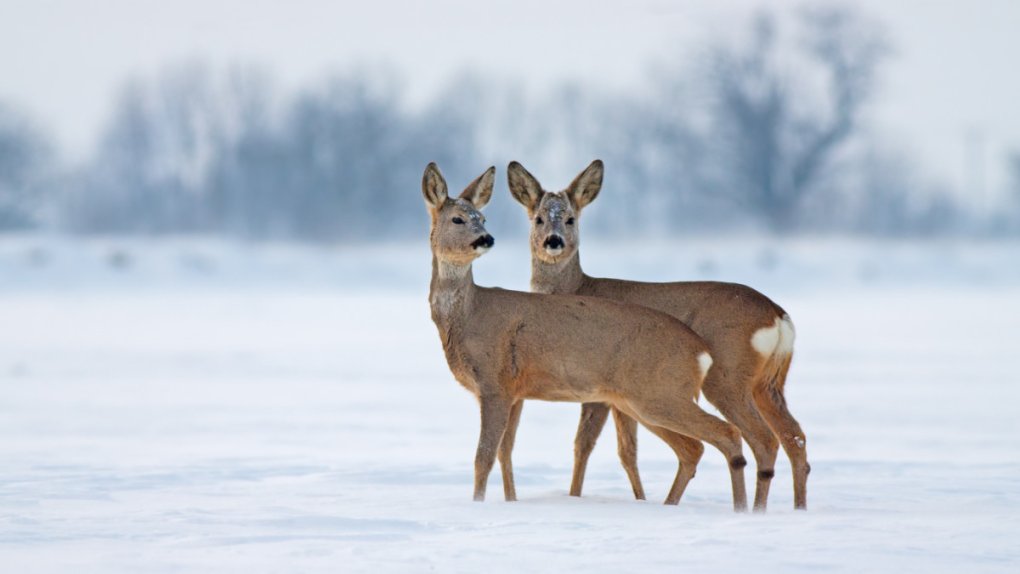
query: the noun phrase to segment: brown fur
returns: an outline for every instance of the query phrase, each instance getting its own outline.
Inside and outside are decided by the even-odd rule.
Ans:
[[[479,212],[491,196],[493,167],[469,185],[456,201],[447,197],[446,185],[436,166],[430,163],[423,179],[423,191],[431,218],[430,241],[433,253],[433,274],[430,292],[431,311],[451,370],[457,380],[480,400],[481,430],[475,462],[475,500],[484,499],[488,476],[498,451],[503,468],[505,499],[515,500],[510,455],[521,402],[526,399],[608,404],[669,440],[678,441],[684,436],[704,440],[722,451],[730,463],[734,509],[747,509],[739,429],[701,410],[694,401],[704,379],[699,356],[707,355],[705,343],[681,322],[670,316],[647,308],[596,298],[560,295],[542,295],[474,285],[470,263],[482,253],[475,246],[487,235]],[[694,469],[679,469],[674,489],[682,491]]]
[[[708,343],[715,361],[703,384],[703,392],[728,420],[738,426],[753,452],[759,469],[755,498],[755,510],[765,510],[778,447],[780,442],[790,458],[794,476],[795,508],[806,508],[806,480],[808,468],[804,433],[787,408],[783,391],[793,352],[777,351],[765,358],[751,346],[751,337],[760,329],[773,326],[778,318],[786,317],[784,310],[760,293],[744,285],[716,282],[647,283],[590,277],[581,270],[578,253],[580,216],[584,207],[596,198],[602,184],[603,162],[596,160],[562,192],[552,193],[543,190],[539,182],[518,163],[511,163],[507,172],[511,193],[524,206],[531,221],[532,292],[586,295],[646,306],[672,315],[685,323]],[[579,495],[588,456],[601,428],[580,428],[576,441],[575,472],[571,493]],[[621,460],[637,491],[640,484],[633,455],[621,453]],[[563,248],[555,253],[546,248],[552,234],[562,238]],[[617,425],[618,435],[629,433],[632,427]],[[619,437],[620,442],[634,443],[633,437]]]

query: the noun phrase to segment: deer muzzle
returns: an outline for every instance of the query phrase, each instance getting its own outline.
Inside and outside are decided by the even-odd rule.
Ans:
[[[476,251],[482,250],[486,251],[491,248],[494,244],[494,238],[490,234],[486,234],[476,239],[476,240],[471,243],[471,247]]]
[[[558,235],[551,235],[544,241],[543,246],[547,252],[553,255],[556,255],[563,251],[565,244],[562,238]]]

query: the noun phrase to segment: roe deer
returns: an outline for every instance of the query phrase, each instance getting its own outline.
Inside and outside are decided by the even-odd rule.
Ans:
[[[588,277],[581,269],[578,251],[579,238],[578,223],[583,208],[594,200],[602,187],[603,163],[596,159],[562,192],[548,193],[519,162],[509,163],[508,180],[512,196],[525,207],[531,223],[530,246],[532,257],[531,290],[538,293],[587,295],[645,306],[677,317],[706,341],[715,362],[703,384],[703,394],[727,419],[738,427],[753,452],[758,468],[754,510],[765,511],[778,448],[777,436],[792,463],[795,509],[806,509],[806,480],[810,471],[806,451],[806,436],[788,409],[783,390],[793,352],[794,326],[784,310],[761,293],[741,284],[705,281],[664,283],[649,283]],[[587,460],[610,411],[608,405],[585,402],[575,442],[575,465],[571,494],[579,497]],[[642,492],[636,466],[635,423],[614,407],[620,457],[636,493]]]
[[[491,198],[495,168],[490,168],[466,187],[458,199],[449,199],[446,182],[434,162],[425,169],[422,186],[430,218],[430,240],[433,267],[429,298],[432,312],[450,369],[457,381],[477,397],[481,408],[481,428],[475,461],[474,500],[483,500],[489,475],[498,451],[503,473],[505,499],[516,500],[510,456],[523,399],[608,403],[650,428],[671,443],[681,435],[703,440],[719,449],[729,462],[734,510],[746,510],[742,447],[738,428],[703,411],[694,401],[712,361],[705,343],[687,327],[671,316],[643,307],[590,297],[536,294],[477,286],[473,281],[472,262],[495,244],[479,211]],[[679,469],[674,489],[682,491],[694,469]]]

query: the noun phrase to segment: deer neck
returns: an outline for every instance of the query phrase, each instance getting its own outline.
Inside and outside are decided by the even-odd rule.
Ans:
[[[440,260],[433,256],[432,268],[433,267],[429,298],[433,320],[441,331],[448,333],[454,325],[462,323],[470,309],[476,287],[474,283],[471,264],[462,265]]]
[[[537,257],[532,257],[531,290],[536,293],[553,294],[574,294],[580,290],[586,278],[579,261],[579,251],[575,251],[571,258],[555,263],[548,263],[540,261]]]

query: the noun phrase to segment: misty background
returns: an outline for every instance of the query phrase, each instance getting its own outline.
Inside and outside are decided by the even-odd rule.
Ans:
[[[560,189],[595,157],[607,162],[604,192],[584,222],[589,236],[612,237],[742,233],[926,237],[1014,237],[1020,234],[1020,133],[1003,126],[964,125],[942,155],[925,146],[923,131],[912,133],[877,113],[895,82],[909,21],[885,17],[866,3],[745,3],[732,13],[694,1],[672,10],[669,4],[645,3],[619,17],[619,30],[603,22],[624,6],[598,2],[587,16],[577,4],[554,8],[578,18],[582,33],[546,34],[537,4],[495,5],[494,16],[515,15],[510,31],[535,28],[535,34],[506,33],[477,6],[461,19],[437,26],[459,5],[445,2],[435,11],[391,1],[364,14],[347,5],[338,14],[351,20],[380,18],[373,10],[392,11],[398,30],[421,26],[421,33],[389,56],[369,44],[296,81],[255,55],[218,50],[161,54],[156,65],[125,69],[105,96],[104,112],[71,120],[66,107],[49,115],[10,83],[18,80],[16,68],[0,87],[0,232],[42,231],[78,235],[198,235],[245,239],[351,243],[422,238],[427,224],[418,191],[424,164],[436,160],[456,190],[493,163],[500,171],[496,200],[487,213],[496,236],[524,234],[527,222],[505,192],[505,164],[516,158],[549,188]],[[466,40],[463,61],[427,68],[409,55],[434,34],[437,43],[452,35]],[[210,9],[224,33],[272,10],[263,5],[225,2]],[[643,32],[635,23],[678,19],[701,31],[685,37],[682,30],[648,33],[663,42],[649,51],[626,47]],[[5,67],[32,61],[29,42],[47,42],[29,30],[4,41],[23,48],[4,57]],[[22,10],[29,22],[83,10],[58,1]],[[583,18],[592,17],[589,42],[622,53],[620,61],[608,60],[573,40],[585,38]],[[491,44],[474,46],[477,35],[455,36],[466,21],[492,28]],[[524,70],[485,64],[486,57],[512,59],[519,50]],[[113,1],[101,18],[142,16]],[[577,62],[581,77],[554,73],[564,56]],[[532,53],[536,45],[549,56],[553,77]],[[948,63],[942,80],[948,90],[958,80]],[[930,100],[923,88],[916,95],[919,110]],[[75,55],[64,49],[64,66],[75,67]],[[611,73],[622,65],[630,69],[625,80]],[[991,18],[1001,5],[982,4]],[[923,21],[925,3],[912,3]],[[62,102],[76,100],[70,91],[59,95]]]
[[[1020,387],[1012,360],[1020,334],[1020,2],[945,0],[372,0],[0,0],[0,477],[0,563],[4,572],[290,572],[543,571],[1018,572],[1020,519]],[[479,285],[528,290],[530,255],[525,214],[507,192],[506,165],[519,160],[549,189],[562,189],[596,157],[605,161],[605,186],[583,217],[583,267],[590,275],[648,281],[720,280],[749,285],[782,306],[796,324],[796,356],[783,394],[809,439],[809,512],[794,511],[788,457],[778,457],[766,516],[734,516],[727,460],[708,448],[679,507],[659,505],[675,476],[677,457],[663,441],[639,428],[639,465],[649,500],[635,502],[608,424],[588,464],[583,498],[568,497],[578,410],[575,404],[527,401],[512,455],[520,502],[502,502],[499,471],[492,474],[485,504],[470,500],[479,405],[452,377],[428,305],[430,247],[420,181],[427,162],[437,161],[455,193],[492,164],[499,170],[486,226],[498,243],[472,270]]]

